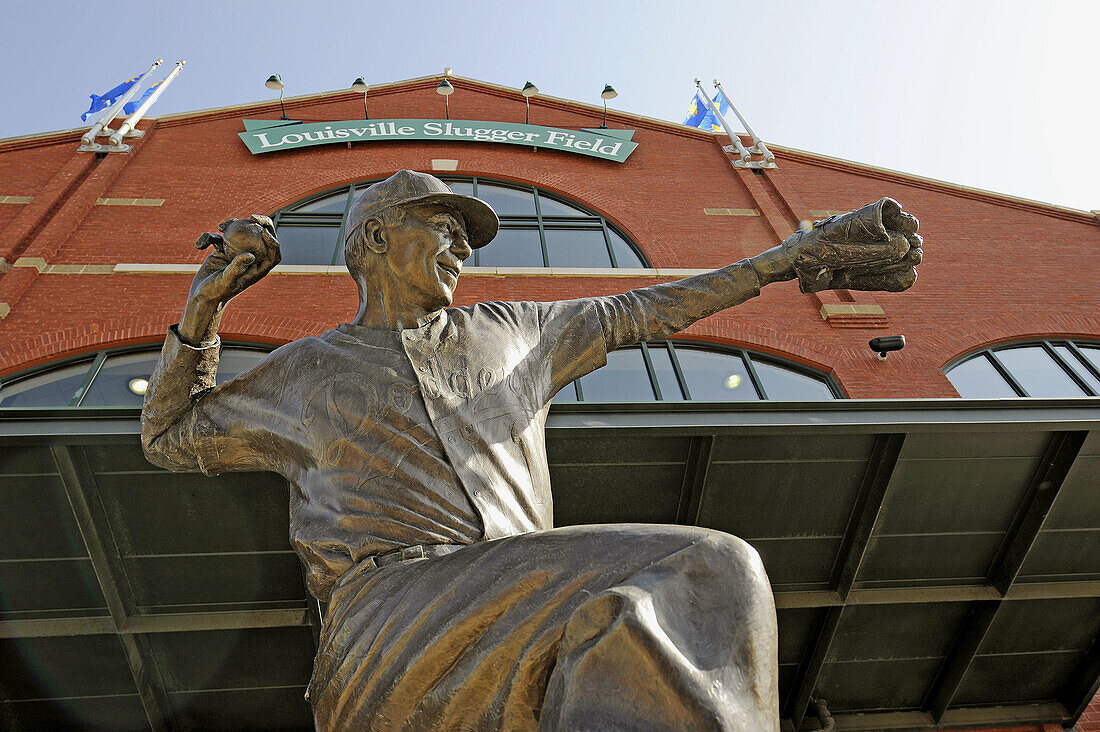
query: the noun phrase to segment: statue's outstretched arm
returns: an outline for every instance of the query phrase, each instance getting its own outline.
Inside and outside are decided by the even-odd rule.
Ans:
[[[668,337],[700,319],[739,304],[759,294],[760,288],[772,283],[797,278],[803,292],[838,289],[901,291],[911,286],[916,278],[915,266],[921,262],[922,241],[917,232],[917,219],[902,211],[898,202],[886,198],[858,210],[816,222],[806,231],[796,232],[780,245],[722,269],[673,282],[656,285],[613,296],[594,299],[603,323],[607,351],[644,340]]]

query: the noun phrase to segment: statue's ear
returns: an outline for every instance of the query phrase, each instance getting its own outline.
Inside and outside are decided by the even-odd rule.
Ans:
[[[372,218],[363,223],[363,234],[362,238],[364,246],[369,250],[378,254],[383,254],[388,251],[388,243],[386,237],[385,225],[377,218]]]
[[[219,231],[224,233],[230,225],[238,219],[229,219],[220,223],[218,226]]]

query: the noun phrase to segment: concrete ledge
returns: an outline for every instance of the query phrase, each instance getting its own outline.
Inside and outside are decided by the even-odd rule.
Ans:
[[[4,195],[0,197],[0,204],[26,204],[32,202],[34,196],[24,196]]]
[[[461,276],[486,276],[575,277],[626,278],[647,277],[678,278],[696,275],[710,271],[705,269],[629,268],[553,268],[519,267],[465,267]],[[193,274],[198,271],[200,264],[176,263],[121,263],[114,265],[83,265],[87,274],[89,267],[107,267],[115,273]],[[270,274],[279,275],[343,275],[348,273],[346,266],[302,265],[281,265],[275,267]],[[69,265],[66,267],[78,267],[82,265]]]
[[[97,265],[90,264],[86,265],[49,265],[41,272],[44,274],[110,274],[114,272],[115,265]]]
[[[718,208],[704,208],[703,210],[706,215],[725,216],[760,216],[759,210],[755,209]]]
[[[163,205],[165,199],[120,198],[119,198],[98,198],[95,205],[120,206],[137,206],[154,207]]]
[[[827,320],[831,317],[842,316],[860,316],[885,317],[885,312],[880,306],[871,304],[823,304],[820,311],[823,318]]]
[[[819,217],[826,217],[834,215],[838,215],[848,213],[848,211],[840,210],[812,210],[812,209],[807,212],[812,216]]]
[[[12,264],[13,268],[36,268],[40,274],[42,272],[47,268],[47,264],[43,257],[20,257]]]

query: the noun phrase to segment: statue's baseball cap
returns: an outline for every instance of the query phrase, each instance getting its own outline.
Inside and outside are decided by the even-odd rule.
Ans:
[[[363,223],[387,209],[396,206],[425,203],[438,203],[454,209],[462,215],[465,221],[469,245],[475,249],[487,245],[497,234],[499,221],[495,211],[485,202],[473,197],[457,194],[442,181],[432,175],[408,170],[401,170],[385,180],[371,185],[355,199],[351,207],[346,228],[348,240],[357,234]]]

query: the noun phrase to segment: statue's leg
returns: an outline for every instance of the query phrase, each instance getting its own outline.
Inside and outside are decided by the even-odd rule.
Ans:
[[[623,729],[712,729],[772,732],[779,729],[777,678],[776,618],[771,591],[757,553],[747,543],[726,534],[707,532],[698,541],[653,562],[584,602],[567,621],[543,705],[540,729],[600,730]],[[617,547],[605,544],[608,561],[629,559],[630,543]]]
[[[312,694],[317,726],[322,729],[460,729],[483,730],[564,729],[729,729],[773,732],[778,729],[775,614],[770,589],[756,553],[744,542],[722,533],[696,528],[634,524],[570,527],[475,544],[443,556],[353,572],[338,585],[326,616]]]

